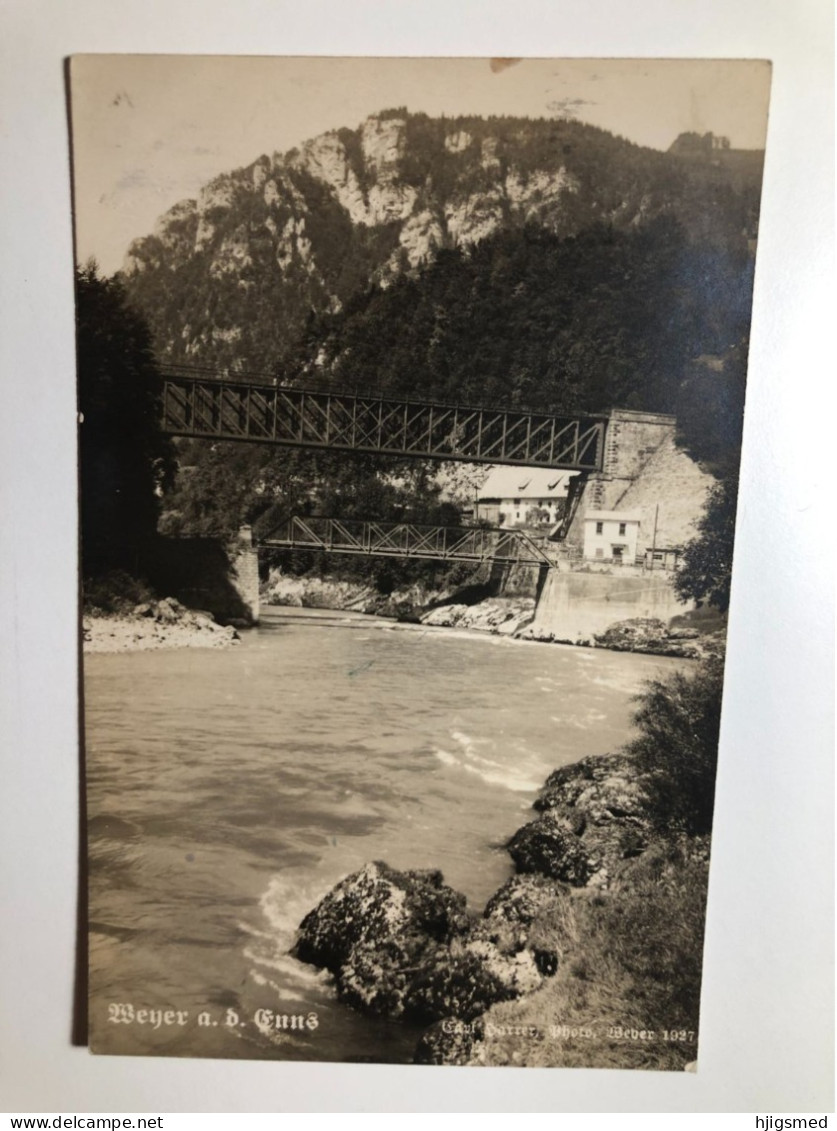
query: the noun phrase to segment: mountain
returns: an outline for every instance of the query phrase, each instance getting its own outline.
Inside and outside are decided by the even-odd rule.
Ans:
[[[180,202],[160,218],[152,234],[133,241],[121,272],[130,301],[148,320],[160,360],[242,370],[277,372],[293,376],[300,338],[317,315],[336,315],[375,285],[384,289],[402,277],[416,277],[445,250],[469,248],[499,233],[538,229],[561,241],[596,226],[629,234],[664,216],[676,218],[690,242],[706,247],[746,249],[757,218],[758,174],[734,178],[715,167],[710,181],[691,151],[663,153],[636,145],[591,126],[568,120],[476,117],[434,118],[397,108],[370,116],[358,128],[330,131],[286,153],[260,157],[249,166],[214,178],[195,199]]]
[[[697,457],[723,455],[737,444],[746,358],[760,180],[760,155],[721,154],[688,139],[666,154],[568,119],[434,118],[400,109],[373,114],[356,128],[330,131],[284,154],[260,157],[245,168],[222,174],[160,218],[153,233],[131,244],[121,276],[129,301],[149,324],[159,361],[275,375],[298,383],[374,386],[398,394],[527,404],[558,412],[625,407],[677,412],[688,425],[683,440]],[[406,513],[442,522],[438,486],[424,465],[379,457],[182,440],[176,489],[165,497],[163,530],[191,534],[232,533],[243,522],[269,524],[295,509],[386,519]],[[727,392],[729,428],[718,428],[715,385]]]

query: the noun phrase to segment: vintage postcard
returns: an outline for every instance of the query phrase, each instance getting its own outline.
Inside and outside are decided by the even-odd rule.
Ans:
[[[89,1044],[94,1053],[437,1065],[697,1069],[703,943],[742,426],[770,79],[769,63],[728,60],[281,58],[76,56],[70,66],[75,221],[89,904]]]

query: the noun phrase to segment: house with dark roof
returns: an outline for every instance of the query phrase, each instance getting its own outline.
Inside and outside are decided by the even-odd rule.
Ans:
[[[538,468],[524,468],[503,466],[493,468],[478,492],[474,515],[475,521],[507,528],[545,529],[554,526],[564,518],[570,480],[579,473]]]

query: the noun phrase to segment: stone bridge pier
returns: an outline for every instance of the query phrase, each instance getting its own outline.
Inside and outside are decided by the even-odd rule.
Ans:
[[[230,581],[252,619],[252,624],[258,624],[260,611],[258,551],[253,541],[252,528],[247,525],[240,528],[237,541],[231,556],[232,575]]]

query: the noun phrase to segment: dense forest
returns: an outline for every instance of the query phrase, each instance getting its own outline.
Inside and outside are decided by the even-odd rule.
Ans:
[[[614,406],[677,413],[688,372],[697,357],[725,355],[747,337],[752,287],[752,260],[743,249],[694,245],[678,221],[665,215],[627,233],[599,224],[574,237],[561,238],[538,226],[497,233],[471,247],[442,251],[424,271],[357,295],[343,312],[311,317],[294,370],[306,384],[322,380],[341,388],[356,386],[472,403],[487,401],[559,412],[604,411]]]

